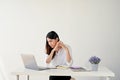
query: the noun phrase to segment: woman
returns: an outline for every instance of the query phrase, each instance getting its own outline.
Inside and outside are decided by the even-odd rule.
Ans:
[[[52,63],[53,65],[57,67],[58,66],[70,66],[72,64],[72,60],[70,47],[66,45],[61,41],[60,40],[58,35],[55,31],[51,31],[47,34],[46,39],[46,52],[48,56],[47,55],[46,63],[48,64]],[[72,79],[71,76],[50,76],[50,80],[68,80]]]

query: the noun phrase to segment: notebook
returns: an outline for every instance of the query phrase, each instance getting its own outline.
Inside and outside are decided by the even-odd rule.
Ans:
[[[36,61],[34,55],[30,54],[21,54],[21,55],[25,68],[34,70],[38,70],[40,71],[43,70],[47,70],[51,68],[46,67],[38,66]]]

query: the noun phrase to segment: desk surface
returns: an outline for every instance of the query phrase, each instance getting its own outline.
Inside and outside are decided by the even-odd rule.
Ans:
[[[12,72],[13,75],[60,75],[58,76],[62,75],[66,75],[79,76],[92,76],[96,77],[94,76],[98,77],[98,76],[102,77],[106,77],[106,76],[110,77],[114,77],[115,75],[112,71],[105,67],[99,67],[98,71],[86,71],[74,72],[70,69],[52,69],[40,71],[31,70],[29,69],[19,69]]]

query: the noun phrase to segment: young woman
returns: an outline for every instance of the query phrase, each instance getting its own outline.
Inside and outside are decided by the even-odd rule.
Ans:
[[[61,42],[58,35],[55,31],[51,31],[47,34],[46,39],[46,52],[48,56],[47,55],[46,63],[48,64],[53,63],[51,64],[57,67],[58,66],[71,66],[72,63],[71,50],[69,46],[64,44],[62,41]],[[50,76],[50,80],[68,80],[72,79],[71,76]]]

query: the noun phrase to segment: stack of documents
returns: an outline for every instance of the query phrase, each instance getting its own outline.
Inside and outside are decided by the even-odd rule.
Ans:
[[[70,67],[66,66],[57,66],[57,69],[68,69]]]

